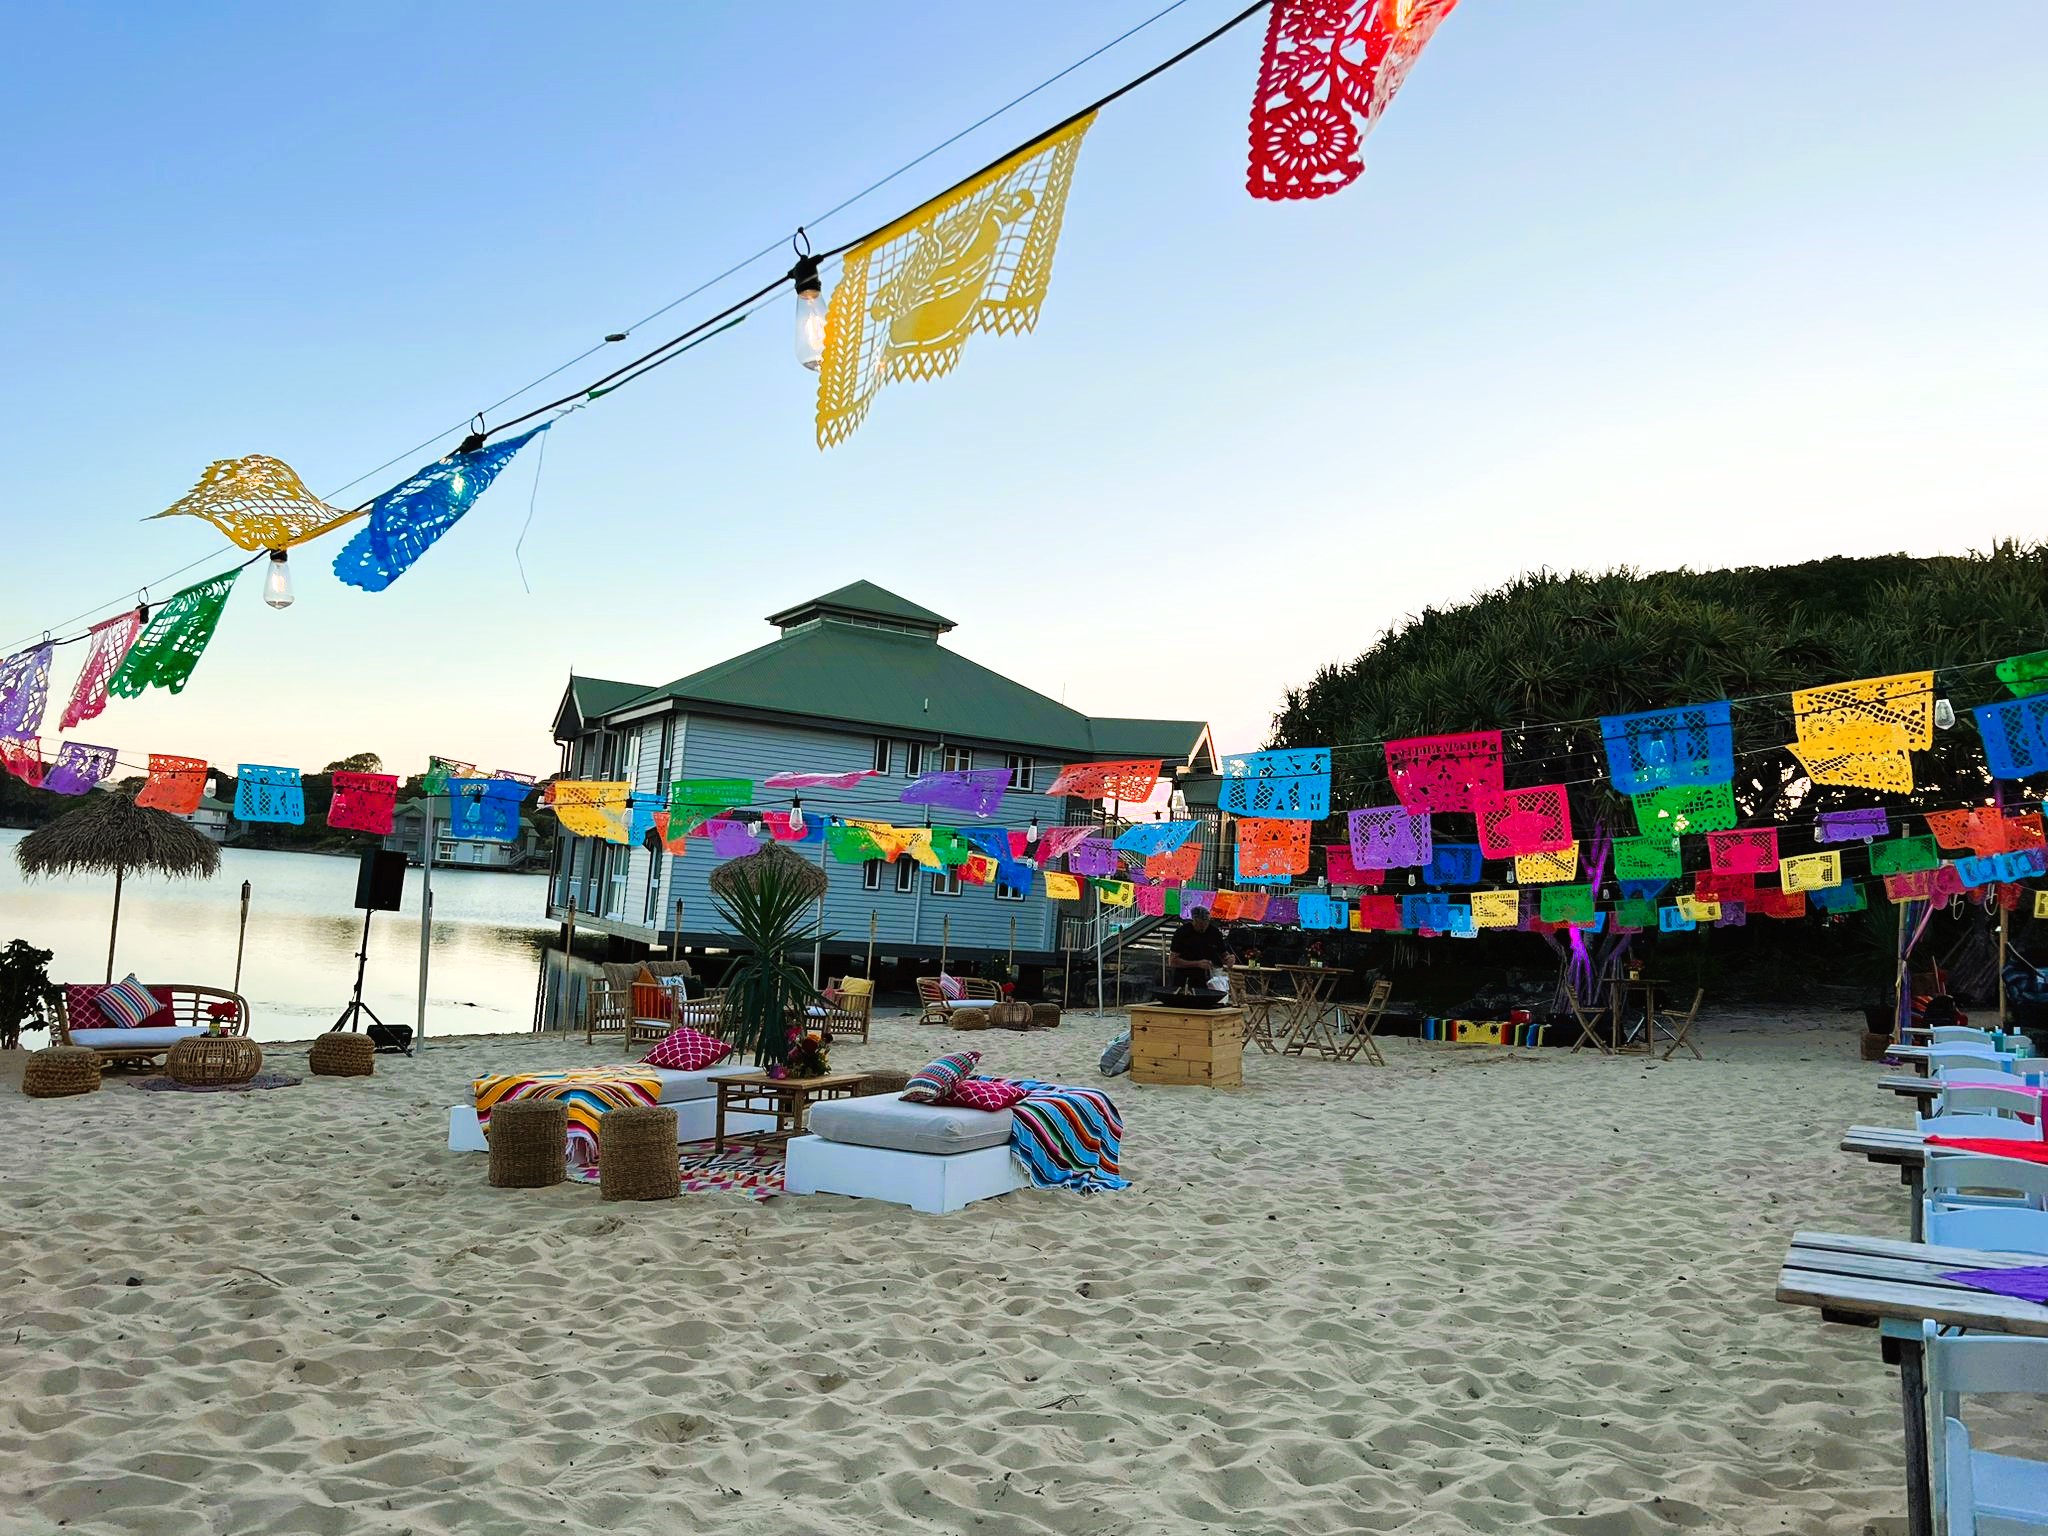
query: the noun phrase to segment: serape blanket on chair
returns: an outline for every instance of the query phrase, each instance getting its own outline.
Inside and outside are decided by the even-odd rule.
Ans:
[[[499,1074],[475,1080],[476,1109],[480,1126],[487,1138],[492,1110],[513,1100],[548,1099],[563,1101],[568,1112],[566,1157],[571,1165],[593,1165],[598,1161],[599,1121],[612,1109],[659,1104],[661,1079],[611,1068],[587,1068],[548,1073]]]
[[[1017,1080],[1028,1095],[1012,1107],[1011,1150],[1037,1188],[1065,1188],[1085,1193],[1127,1188],[1130,1182],[1120,1176],[1121,1118],[1111,1098],[1098,1090],[1065,1086],[1037,1080]]]

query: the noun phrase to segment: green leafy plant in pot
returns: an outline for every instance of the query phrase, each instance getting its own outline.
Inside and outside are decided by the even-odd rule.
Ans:
[[[831,937],[820,932],[813,910],[827,889],[824,872],[782,848],[770,846],[761,852],[725,863],[709,878],[714,904],[744,950],[726,971],[725,1023],[737,1055],[751,1058],[756,1066],[780,1074],[789,1056],[791,1022],[820,997],[805,970],[791,958],[793,951]]]

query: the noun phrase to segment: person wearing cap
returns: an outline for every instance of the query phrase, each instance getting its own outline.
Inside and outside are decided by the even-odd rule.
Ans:
[[[1196,906],[1174,934],[1170,947],[1169,964],[1176,981],[1183,983],[1198,982],[1227,998],[1229,993],[1229,980],[1224,968],[1235,960],[1223,931],[1213,924],[1208,909]]]

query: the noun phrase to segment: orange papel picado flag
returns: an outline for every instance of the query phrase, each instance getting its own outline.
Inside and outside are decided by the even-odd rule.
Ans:
[[[953,369],[967,337],[975,331],[1024,332],[1034,328],[1046,292],[1068,191],[1082,138],[1095,119],[1092,113],[981,173],[942,197],[887,226],[846,254],[840,279],[829,303],[817,409],[817,438],[821,449],[842,442],[861,424],[877,392],[888,382],[939,377]]]

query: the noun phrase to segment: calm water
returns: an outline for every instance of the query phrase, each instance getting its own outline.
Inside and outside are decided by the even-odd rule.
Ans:
[[[358,863],[352,858],[225,848],[219,874],[207,881],[174,881],[131,875],[124,883],[115,974],[229,987],[234,976],[240,886],[247,879],[253,891],[240,989],[250,1002],[255,1039],[304,1039],[329,1027],[349,1000],[364,917],[352,907]],[[428,1036],[526,1030],[531,1024],[544,922],[545,876],[435,869],[433,880],[435,914],[427,1022]],[[113,884],[111,876],[24,882],[14,860],[20,831],[0,830],[0,945],[17,936],[54,952],[53,981],[103,979]],[[410,870],[401,912],[374,914],[364,999],[389,1024],[416,1022],[421,871]]]

